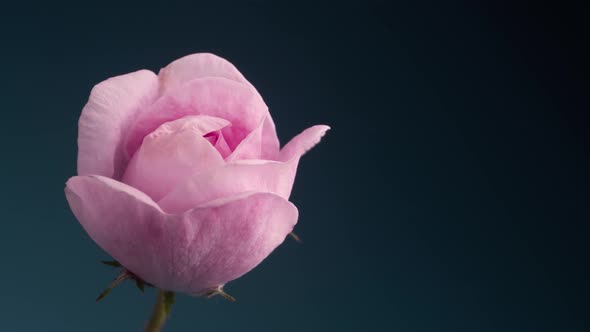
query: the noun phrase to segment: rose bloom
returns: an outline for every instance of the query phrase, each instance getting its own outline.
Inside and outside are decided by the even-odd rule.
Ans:
[[[263,100],[257,91],[231,63],[213,54],[193,54],[177,60],[160,70],[159,74],[144,70],[110,78],[94,87],[79,119],[77,176],[68,179],[65,190],[70,207],[84,229],[97,244],[136,276],[162,289],[201,295],[243,275],[255,267],[279,245],[292,230],[298,219],[298,209],[288,201],[300,157],[318,143],[329,127],[320,125],[306,129],[281,149],[273,121]]]

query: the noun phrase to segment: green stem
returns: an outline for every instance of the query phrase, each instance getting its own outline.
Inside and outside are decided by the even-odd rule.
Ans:
[[[160,332],[169,314],[172,305],[174,301],[174,293],[162,290],[158,290],[157,300],[155,304],[149,321],[145,329],[145,332]]]

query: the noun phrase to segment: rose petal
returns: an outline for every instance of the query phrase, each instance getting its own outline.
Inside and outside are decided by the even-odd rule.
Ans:
[[[110,78],[98,84],[93,88],[88,101],[83,109],[79,122],[78,147],[78,175],[94,174],[118,178],[123,174],[127,159],[123,151],[123,141],[122,137],[127,131],[130,126],[130,121],[134,119],[140,110],[153,102],[158,96],[158,77],[149,70],[142,70],[128,74]]]
[[[291,159],[295,157],[300,157],[320,142],[321,139],[330,128],[329,126],[323,125],[315,125],[305,130],[295,137],[280,150],[278,161],[286,161]]]
[[[254,130],[243,140],[239,144],[231,154],[227,157],[226,162],[245,159],[257,159],[274,160],[277,158],[279,150],[279,142],[272,119],[269,115],[264,118]]]
[[[188,229],[186,224],[179,222],[177,217],[164,213],[147,195],[132,187],[112,179],[100,176],[78,176],[69,179],[66,185],[65,193],[71,209],[82,226],[93,240],[116,260],[148,282],[157,284],[164,283],[175,270],[181,257],[178,252],[174,250],[175,246],[187,246],[182,241]]]
[[[268,108],[256,91],[241,83],[222,78],[203,78],[193,80],[163,96],[137,118],[127,137],[126,150],[128,155],[132,155],[139,147],[144,137],[162,124],[189,115],[208,115],[225,119],[231,122],[233,126],[224,128],[222,132],[229,147],[233,149],[251,132],[268,113]]]
[[[265,161],[259,160],[238,161],[210,171],[194,175],[175,188],[162,198],[158,203],[163,210],[172,213],[179,213],[213,200],[241,193],[254,191],[272,193],[288,199],[292,188],[297,166],[298,158],[294,158],[290,161],[286,162]]]
[[[150,134],[146,136],[140,148],[133,156],[121,181],[147,193],[152,199],[157,200],[167,193],[180,182],[195,174],[221,166],[225,163],[222,156],[210,142],[203,136],[208,133],[220,130],[231,123],[223,119],[202,115],[200,116],[190,116],[166,123]]]
[[[227,197],[198,208],[189,211],[184,215],[194,226],[193,232],[194,236],[188,251],[190,255],[181,279],[192,279],[191,285],[184,291],[194,294],[200,294],[210,288],[222,285],[243,275],[258,265],[279,245],[292,230],[298,220],[298,211],[294,205],[281,197],[268,193],[246,193],[231,197]]]
[[[295,177],[299,160],[302,155],[320,141],[322,137],[329,128],[328,126],[318,125],[307,129],[291,140],[281,152],[281,157],[286,159],[279,162],[263,160],[240,160],[229,163],[220,168],[194,175],[174,188],[157,203],[165,211],[172,213],[179,213],[209,201],[223,197],[251,191],[272,193],[288,199],[290,195]]]
[[[229,162],[236,160],[245,159],[261,159],[262,151],[262,131],[264,120],[262,120],[258,126],[244,138],[230,155],[225,160]]]
[[[186,56],[174,61],[164,68],[161,69],[158,75],[160,79],[162,91],[163,94],[170,90],[175,89],[192,80],[205,77],[217,77],[224,78],[238,82],[253,87],[238,70],[235,66],[228,61],[218,56],[208,53],[197,53]]]
[[[224,78],[248,85],[253,89],[255,89],[238,70],[235,66],[225,59],[209,53],[196,53],[184,57],[174,61],[164,68],[160,70],[159,75],[163,94],[171,90],[179,88],[184,84],[194,79],[206,77],[217,77]],[[279,148],[279,142],[273,121],[270,115],[265,119],[263,128],[255,128],[263,133],[255,133],[259,138],[256,142],[249,140],[249,147],[242,147],[242,150],[249,150],[254,144],[263,145],[254,149],[260,150],[261,154],[254,156],[251,153],[246,156],[232,159],[236,160],[241,159],[248,159],[252,158],[274,160],[278,154]]]
[[[210,143],[213,144],[221,156],[224,159],[231,154],[231,151],[227,143],[223,137],[223,133],[222,133],[218,131],[209,136],[205,136]]]
[[[111,179],[100,176],[78,176],[70,179],[66,186],[66,195],[71,208],[85,230],[96,243],[124,266],[144,280],[162,289],[195,294],[201,294],[208,289],[222,285],[244,274],[256,266],[278,246],[292,229],[297,220],[297,209],[289,202],[275,195],[266,193],[251,193],[221,200],[189,211],[182,215],[166,214],[146,195],[134,188]]]
[[[262,132],[262,142],[261,155],[260,159],[272,160],[276,160],[279,153],[280,148],[280,144],[274,122],[270,114],[265,118],[263,125]]]

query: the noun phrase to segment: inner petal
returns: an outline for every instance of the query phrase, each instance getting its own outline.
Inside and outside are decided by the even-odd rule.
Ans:
[[[216,132],[211,132],[204,135],[203,137],[208,141],[214,146],[215,146],[219,136],[219,133],[215,131]]]
[[[170,90],[149,107],[141,112],[130,129],[126,134],[124,151],[128,156],[132,156],[140,146],[144,137],[164,123],[187,116],[196,115],[207,115],[226,119],[231,122],[232,126],[223,128],[224,139],[229,147],[233,150],[259,124],[260,120],[268,114],[268,108],[257,91],[250,86],[232,80],[216,77],[206,77],[193,80],[184,84],[179,88]],[[269,131],[273,135],[277,136],[273,131]]]
[[[122,181],[142,191],[157,201],[178,184],[192,175],[221,166],[225,163],[221,154],[215,145],[219,140],[220,130],[230,124],[227,120],[209,116],[201,115],[197,116],[189,116],[163,124],[145,138],[139,149],[132,157],[123,177]]]
[[[224,137],[223,132],[224,131],[216,131],[205,134],[203,137],[208,141],[208,142],[212,144],[224,159],[230,155],[233,151],[232,150],[228,145]]]

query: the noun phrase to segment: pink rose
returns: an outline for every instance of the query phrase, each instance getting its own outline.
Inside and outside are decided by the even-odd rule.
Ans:
[[[230,62],[211,54],[193,54],[172,62],[156,75],[152,71],[143,70],[111,78],[95,86],[79,120],[78,150],[78,175],[67,180],[65,192],[71,209],[85,230],[96,243],[129,270],[142,279],[162,289],[193,294],[203,294],[243,275],[255,267],[283,241],[297,222],[298,210],[288,201],[300,157],[318,143],[329,127],[320,125],[308,128],[280,149],[274,123],[263,100],[256,90]]]

